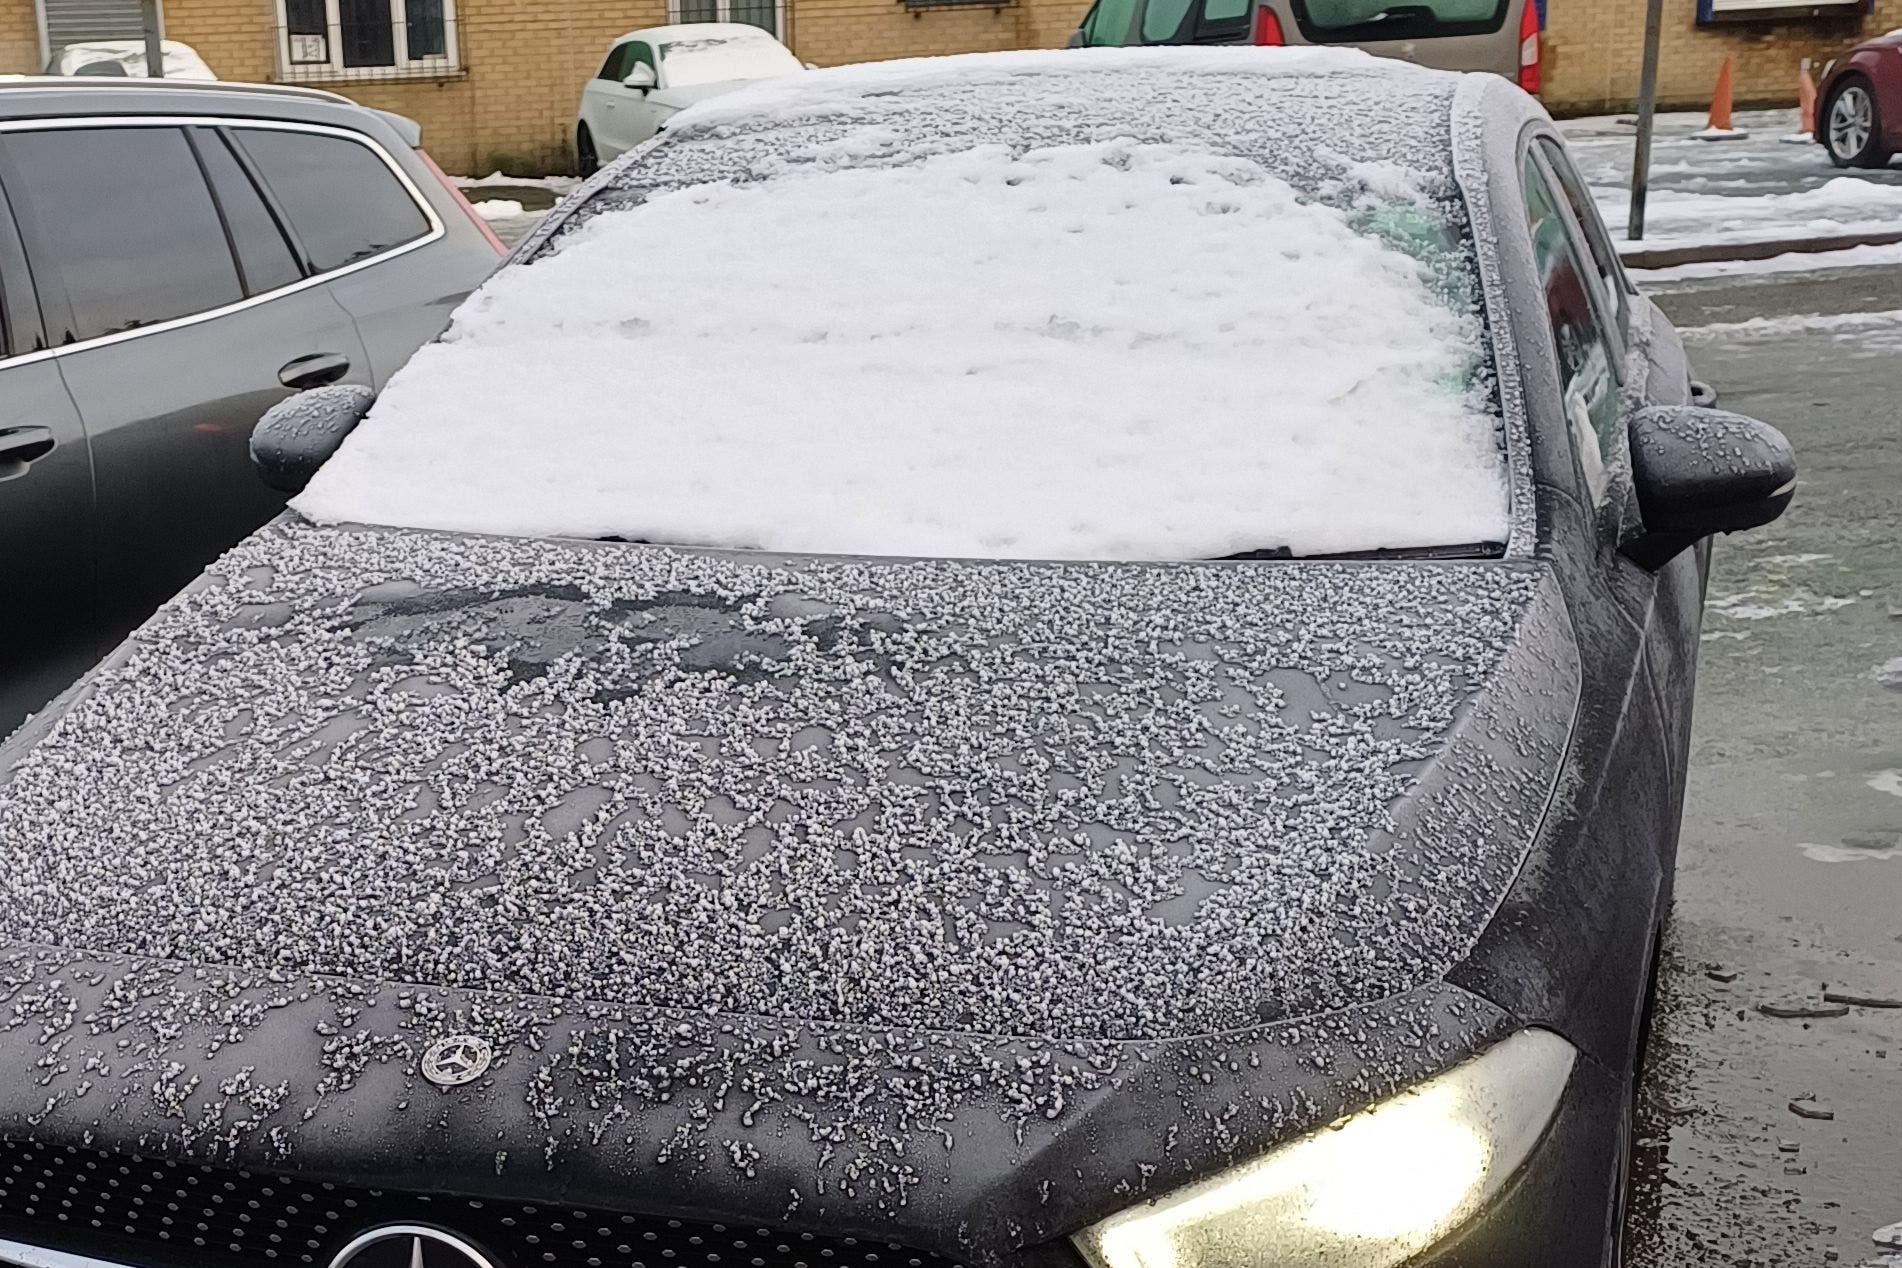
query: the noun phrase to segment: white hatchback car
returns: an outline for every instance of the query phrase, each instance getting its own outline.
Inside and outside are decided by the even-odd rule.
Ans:
[[[692,103],[766,79],[804,69],[792,53],[767,31],[745,23],[693,23],[653,27],[631,32],[617,39],[601,68],[583,90],[576,128],[576,153],[581,172],[587,174],[652,137],[670,115]]]

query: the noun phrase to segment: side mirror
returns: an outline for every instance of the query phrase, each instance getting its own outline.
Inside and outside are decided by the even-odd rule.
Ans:
[[[289,396],[266,412],[255,427],[250,440],[250,457],[262,481],[272,489],[289,494],[301,492],[320,466],[339,448],[345,438],[365,416],[375,401],[375,392],[367,386],[338,384],[314,388]]]
[[[1625,544],[1624,553],[1644,567],[1657,568],[1703,537],[1753,528],[1774,521],[1789,504],[1796,484],[1796,465],[1791,445],[1779,431],[1761,422],[1716,409],[1687,405],[1641,409],[1630,421],[1628,434],[1633,480],[1645,533]]]
[[[622,81],[623,86],[638,91],[644,92],[655,87],[657,83],[657,76],[653,67],[645,63],[636,63]]]

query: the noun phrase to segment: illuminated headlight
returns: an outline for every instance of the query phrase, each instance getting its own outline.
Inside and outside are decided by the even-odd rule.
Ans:
[[[1235,1168],[1109,1218],[1073,1238],[1094,1268],[1339,1268],[1391,1268],[1446,1237],[1500,1192],[1537,1144],[1555,1114],[1576,1056],[1569,1042],[1546,1030],[1519,1031],[1483,1054],[1408,1091]]]

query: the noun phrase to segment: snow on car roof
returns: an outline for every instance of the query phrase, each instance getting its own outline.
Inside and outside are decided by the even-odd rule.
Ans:
[[[310,518],[524,535],[612,536],[672,543],[834,553],[1071,558],[1185,558],[1281,547],[1304,553],[1505,540],[1510,512],[1503,429],[1481,322],[1476,262],[1452,166],[1450,115],[1457,77],[1337,51],[1160,49],[971,56],[798,74],[681,113],[664,143],[612,169],[534,262],[503,270],[460,310],[442,342],[423,348],[295,505]]]

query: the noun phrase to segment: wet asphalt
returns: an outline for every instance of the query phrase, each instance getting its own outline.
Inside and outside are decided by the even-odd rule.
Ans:
[[[1781,425],[1797,448],[1802,476],[1793,506],[1777,525],[1718,543],[1710,583],[1675,899],[1640,1105],[1629,1257],[1633,1265],[1902,1265],[1902,1228],[1891,1258],[1873,1234],[1902,1220],[1902,312],[1850,334],[1813,330],[1741,337],[1692,330],[1694,364],[1728,408]],[[1843,270],[1832,274],[1698,283],[1654,295],[1681,328],[1795,314],[1902,311],[1902,270]],[[1825,993],[1871,1002],[1839,1005]]]

